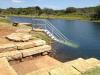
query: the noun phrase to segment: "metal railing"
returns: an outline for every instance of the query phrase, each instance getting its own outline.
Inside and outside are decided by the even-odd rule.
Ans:
[[[38,24],[36,25],[38,25],[45,30],[45,31],[52,39],[58,42],[72,47],[77,48],[79,46],[71,41],[58,30],[52,23],[45,19],[36,19],[34,20],[39,20],[43,22],[43,24],[36,23]],[[54,39],[53,38],[54,36]]]

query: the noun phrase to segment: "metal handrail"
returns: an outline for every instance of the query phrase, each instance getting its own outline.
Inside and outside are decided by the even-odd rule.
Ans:
[[[45,22],[43,24],[37,24],[43,27],[45,30],[48,30],[48,32],[50,32],[50,34],[52,34],[52,36],[50,36],[52,38],[53,35],[56,38],[56,41],[60,42],[59,42],[67,45],[72,47],[78,47],[78,45],[71,42],[67,37],[64,36],[52,23],[45,19],[39,19],[39,20],[41,20],[42,22]],[[38,20],[38,19],[35,19],[35,20]],[[54,40],[55,40],[55,39]]]
[[[53,24],[52,26],[52,22],[51,24],[47,19],[46,21],[48,24],[49,25],[53,28],[56,29],[54,30],[58,32],[57,33],[61,35],[65,40],[70,40],[64,36]]]

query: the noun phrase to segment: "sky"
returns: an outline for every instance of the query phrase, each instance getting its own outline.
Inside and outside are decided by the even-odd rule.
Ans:
[[[11,7],[17,8],[21,7],[25,8],[24,7],[39,6],[42,8],[46,8],[59,9],[64,9],[68,7],[78,7],[76,8],[90,7],[100,5],[100,0],[0,0],[0,8],[5,8],[3,9]]]

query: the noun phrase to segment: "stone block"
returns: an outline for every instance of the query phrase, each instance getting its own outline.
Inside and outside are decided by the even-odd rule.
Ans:
[[[35,46],[39,46],[46,45],[46,41],[39,39],[38,40],[34,40],[33,42]]]
[[[20,50],[31,48],[35,47],[34,46],[33,42],[29,41],[31,42],[26,42],[16,43],[17,49]]]
[[[0,58],[5,57],[9,60],[13,60],[22,58],[22,55],[19,51],[15,50],[17,51],[12,51],[1,53],[0,54]]]
[[[7,43],[9,44],[0,44],[0,53],[3,52],[15,50],[17,49],[17,46],[16,45],[12,43]]]
[[[47,51],[50,51],[51,50],[51,46],[47,45],[43,45],[45,46],[41,46],[28,49],[22,50],[19,51],[22,53],[23,57],[31,56],[32,55],[40,53]]]

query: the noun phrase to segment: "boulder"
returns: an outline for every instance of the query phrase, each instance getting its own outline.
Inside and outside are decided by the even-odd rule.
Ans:
[[[3,52],[15,50],[17,49],[17,46],[16,45],[12,43],[7,43],[9,44],[0,44],[0,53]]]
[[[27,41],[31,39],[32,39],[32,35],[31,35],[27,33],[13,33],[9,35],[6,37],[10,40],[19,42],[23,41]]]
[[[1,53],[0,54],[0,58],[5,57],[9,60],[13,60],[22,58],[22,55],[19,51],[15,50],[17,51],[12,51]]]
[[[0,75],[17,75],[17,73],[15,71],[10,65],[5,57],[1,58],[0,59]]]
[[[40,53],[47,51],[49,52],[51,50],[51,46],[47,45],[43,45],[45,46],[41,46],[28,49],[22,50],[19,51],[22,53],[23,57],[31,56],[32,55]]]

